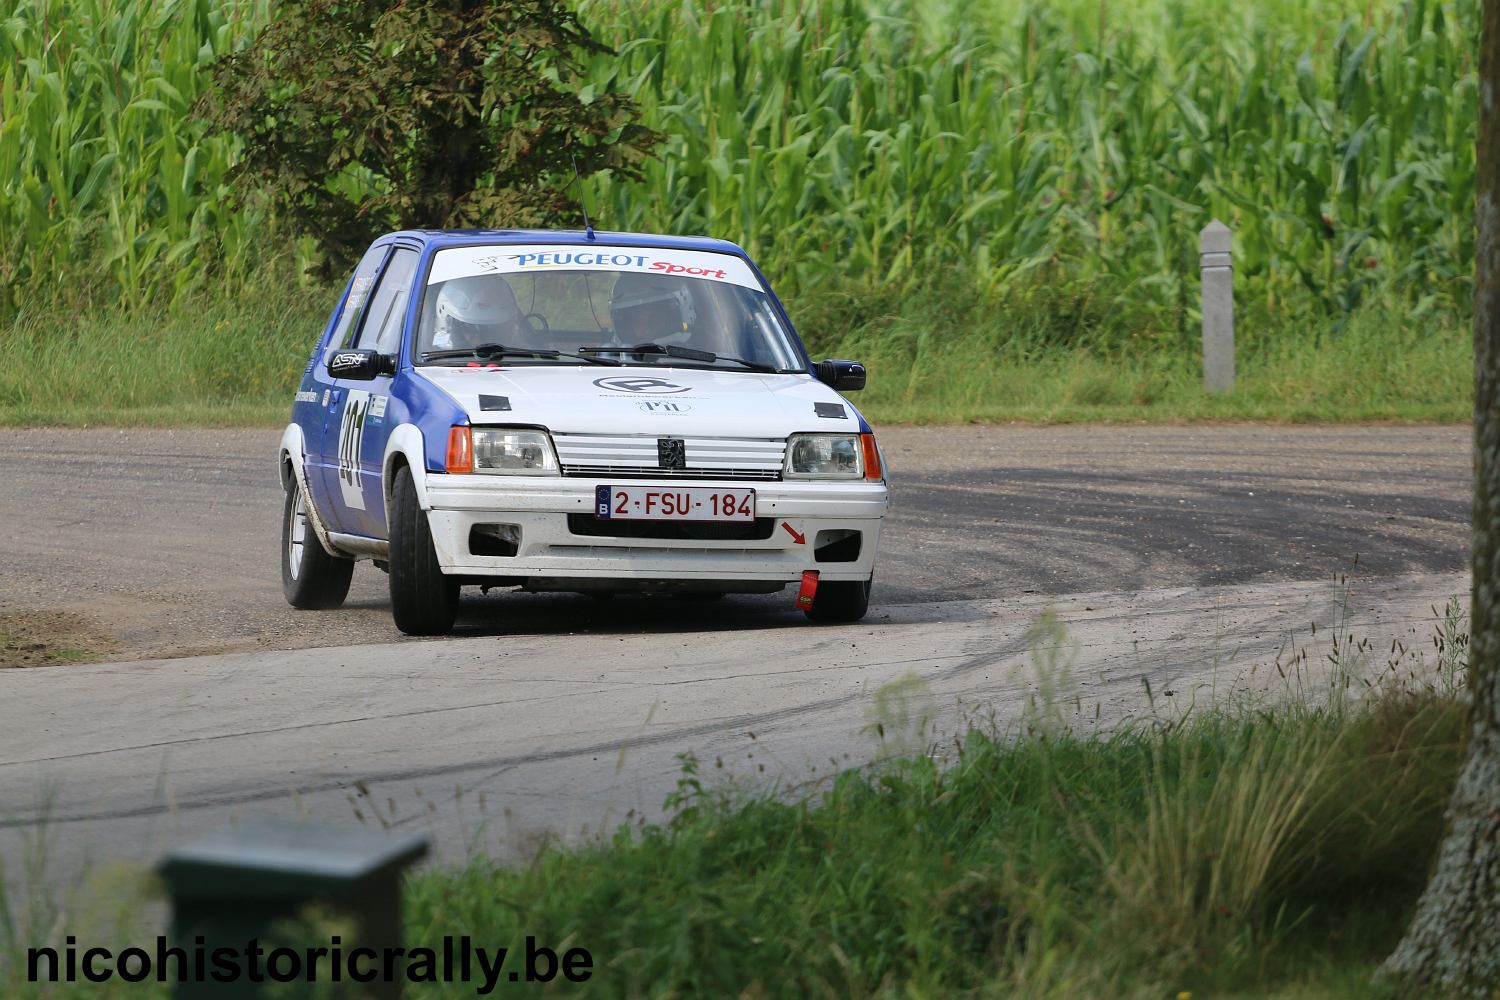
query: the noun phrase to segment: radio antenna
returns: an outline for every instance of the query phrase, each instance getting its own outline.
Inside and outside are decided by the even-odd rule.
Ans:
[[[575,182],[578,187],[580,208],[584,218],[586,239],[595,240],[595,233],[588,216],[582,183],[575,156],[570,153],[570,157],[575,173]]]

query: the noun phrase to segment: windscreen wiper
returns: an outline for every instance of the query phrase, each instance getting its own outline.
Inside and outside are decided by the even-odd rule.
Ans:
[[[592,347],[581,347],[577,350],[582,356],[605,353],[614,354],[658,354],[681,359],[698,361],[711,364],[721,360],[739,364],[753,371],[772,373],[780,372],[776,368],[736,357],[720,355],[713,352],[700,350],[673,345],[665,345],[653,343],[644,343],[632,347],[604,345]]]
[[[577,348],[580,354],[592,355],[604,353],[617,354],[668,354],[673,356],[712,361],[716,356],[711,353],[670,345],[664,345],[653,343],[642,343],[634,346],[616,345],[602,345]]]
[[[721,355],[716,355],[714,360],[736,363],[751,371],[766,373],[781,373],[781,370],[775,367],[737,357]]]
[[[421,355],[422,361],[451,359],[473,357],[483,360],[504,357],[538,357],[548,359],[571,358],[594,364],[619,366],[623,363],[616,360],[563,352],[552,349],[531,349],[505,346],[501,344],[491,343],[467,349],[457,349],[426,352]]]

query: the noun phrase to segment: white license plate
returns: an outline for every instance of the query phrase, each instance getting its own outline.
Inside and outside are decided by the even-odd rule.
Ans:
[[[600,486],[596,487],[595,515],[600,519],[690,521],[731,521],[746,522],[755,520],[755,489],[713,489],[701,487],[644,486]]]

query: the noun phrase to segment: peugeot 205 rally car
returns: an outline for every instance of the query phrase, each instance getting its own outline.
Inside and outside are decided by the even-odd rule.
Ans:
[[[882,456],[868,423],[837,391],[863,388],[866,372],[856,361],[812,361],[760,272],[738,246],[718,240],[587,231],[405,231],[378,238],[358,264],[304,372],[280,447],[279,468],[286,495],[281,552],[284,592],[295,608],[337,608],[347,595],[354,561],[368,558],[387,571],[395,624],[405,633],[436,634],[452,629],[461,585],[512,586],[531,591],[683,593],[769,593],[797,584],[797,604],[816,622],[854,621],[866,613],[887,494]]]

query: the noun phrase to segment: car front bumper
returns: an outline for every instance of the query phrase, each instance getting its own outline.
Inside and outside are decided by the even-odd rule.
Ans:
[[[716,481],[667,482],[624,479],[510,477],[431,474],[427,479],[428,518],[438,561],[444,573],[471,578],[502,578],[538,589],[582,589],[592,582],[603,589],[650,589],[658,583],[702,583],[705,589],[732,590],[736,581],[756,590],[799,580],[805,570],[818,570],[822,580],[866,580],[872,573],[889,494],[883,483]],[[569,514],[606,527],[612,522],[593,522],[596,487],[600,485],[657,488],[756,489],[756,517],[772,519],[767,538],[733,540],[629,537],[574,533],[569,524]],[[472,542],[475,526],[515,525],[520,536],[514,555],[476,555]],[[820,547],[819,539],[844,539],[843,548]],[[852,531],[859,534],[857,555],[850,557]]]

